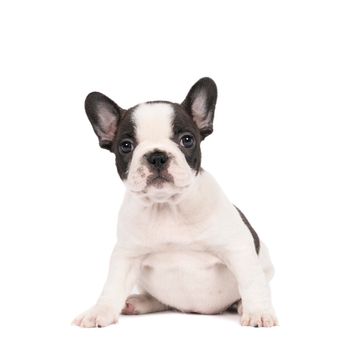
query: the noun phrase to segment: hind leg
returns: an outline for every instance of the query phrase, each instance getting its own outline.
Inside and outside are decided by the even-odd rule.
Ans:
[[[243,313],[242,305],[242,302],[240,298],[238,301],[237,301],[228,308],[227,311],[230,311],[237,312],[241,317]]]
[[[148,294],[135,294],[129,296],[126,301],[126,305],[122,311],[122,314],[127,315],[135,315],[142,314],[159,312],[169,310],[169,306],[163,304],[152,296]]]

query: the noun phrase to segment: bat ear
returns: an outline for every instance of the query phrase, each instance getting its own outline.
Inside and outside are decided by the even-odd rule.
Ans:
[[[216,102],[217,100],[217,88],[215,82],[211,78],[205,77],[196,82],[192,87],[186,97],[182,104],[183,108],[188,112],[199,129],[203,139],[207,136],[213,132],[213,122]]]
[[[124,110],[122,109],[114,102],[106,96],[101,93],[97,92],[92,92],[86,97],[85,104],[85,110],[88,117],[92,125],[93,129],[99,140],[100,147],[111,150],[112,144],[117,131],[117,126],[120,118]]]

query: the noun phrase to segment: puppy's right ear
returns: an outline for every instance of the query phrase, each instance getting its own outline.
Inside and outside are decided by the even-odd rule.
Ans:
[[[117,126],[120,118],[124,110],[121,108],[114,102],[106,96],[101,93],[97,92],[92,92],[86,97],[85,104],[85,109],[86,113],[99,140],[100,147],[107,149],[111,151],[112,144],[117,130]]]

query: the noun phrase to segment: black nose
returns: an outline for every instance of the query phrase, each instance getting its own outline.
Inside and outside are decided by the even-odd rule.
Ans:
[[[147,160],[149,163],[157,169],[161,169],[164,167],[168,160],[168,157],[166,153],[158,151],[156,151],[148,155]]]

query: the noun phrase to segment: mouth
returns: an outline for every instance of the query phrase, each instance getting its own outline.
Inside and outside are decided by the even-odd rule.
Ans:
[[[168,173],[158,173],[156,174],[152,174],[148,176],[147,181],[147,185],[149,186],[153,186],[157,188],[161,188],[166,183],[173,183],[173,176]]]

